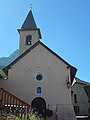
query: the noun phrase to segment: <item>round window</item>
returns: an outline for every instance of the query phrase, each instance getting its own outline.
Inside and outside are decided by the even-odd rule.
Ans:
[[[35,79],[38,81],[42,81],[43,79],[43,73],[39,72],[35,74]]]
[[[42,81],[43,76],[42,78],[42,74],[41,76],[40,74],[36,76],[36,79],[40,81],[41,79]]]

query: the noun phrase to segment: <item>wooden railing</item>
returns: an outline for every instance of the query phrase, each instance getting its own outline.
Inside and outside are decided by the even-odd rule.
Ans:
[[[16,109],[18,110],[23,109],[27,109],[25,108],[30,109],[30,105],[25,102],[12,94],[5,90],[6,89],[0,88],[0,107],[3,111],[4,110],[7,108],[12,109],[12,111],[16,110]]]

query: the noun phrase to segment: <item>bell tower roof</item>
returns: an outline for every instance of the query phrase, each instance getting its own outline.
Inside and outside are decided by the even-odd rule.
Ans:
[[[26,51],[26,50],[32,46],[38,41],[42,38],[41,33],[39,28],[37,28],[33,15],[32,11],[30,10],[23,24],[19,30],[18,28],[18,31],[20,35],[19,49],[19,53],[20,55]]]
[[[41,39],[42,38],[41,33],[39,27],[38,29],[34,19],[32,11],[30,9],[30,11],[27,16],[21,28],[19,29],[18,30],[19,34],[21,30],[22,31],[30,31],[37,30],[38,32],[39,38]]]
[[[36,29],[37,29],[37,28],[33,15],[31,9],[27,16],[21,28],[21,30]]]

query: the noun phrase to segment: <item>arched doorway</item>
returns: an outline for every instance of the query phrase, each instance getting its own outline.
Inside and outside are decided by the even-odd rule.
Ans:
[[[43,98],[39,97],[38,97],[34,99],[33,98],[31,105],[31,106],[37,110],[35,111],[39,111],[37,112],[42,115],[44,118],[45,116],[46,104],[45,100]]]

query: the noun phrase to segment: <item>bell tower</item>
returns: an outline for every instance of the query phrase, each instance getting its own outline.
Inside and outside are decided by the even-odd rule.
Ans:
[[[19,50],[19,55],[20,55],[33,45],[42,38],[41,35],[40,29],[38,28],[37,28],[33,15],[31,9],[27,16],[20,30],[19,28],[18,31],[20,35]]]

